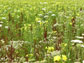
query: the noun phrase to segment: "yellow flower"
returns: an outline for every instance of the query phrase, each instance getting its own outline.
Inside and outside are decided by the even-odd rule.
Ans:
[[[53,31],[53,33],[56,33],[58,31]]]
[[[28,24],[29,28],[31,25],[32,24]]]
[[[66,55],[62,55],[62,60],[66,61],[67,59]]]
[[[52,52],[54,49],[54,47],[51,47]]]
[[[77,16],[79,16],[79,13],[77,13]]]
[[[69,24],[72,25],[72,23]]]
[[[40,18],[36,18],[35,21],[40,21],[41,19]]]
[[[28,54],[25,56],[28,57]]]
[[[48,21],[45,21],[45,23],[48,23]]]
[[[48,47],[45,47],[45,49],[48,49]]]
[[[54,51],[54,47],[47,47],[44,49],[47,49],[47,53],[49,53],[53,51]]]
[[[50,51],[53,51],[54,49],[54,47],[48,47],[49,52]]]
[[[32,57],[33,55],[34,54],[30,54],[28,55]]]
[[[64,46],[66,47],[67,45],[65,42]]]
[[[44,23],[40,22],[40,26]]]
[[[54,63],[56,61],[60,61],[61,59],[61,57],[57,55],[57,56],[54,57]]]

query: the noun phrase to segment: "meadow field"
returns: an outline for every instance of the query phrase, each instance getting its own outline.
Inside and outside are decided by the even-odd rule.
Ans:
[[[0,63],[84,63],[84,0],[0,0]]]

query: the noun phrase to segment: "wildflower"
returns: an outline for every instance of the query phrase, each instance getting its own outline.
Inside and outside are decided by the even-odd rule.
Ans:
[[[58,38],[54,36],[53,39],[54,39]]]
[[[79,13],[77,13],[77,16],[79,16]]]
[[[81,39],[83,39],[83,37],[77,36],[76,37],[76,38]]]
[[[56,61],[60,61],[61,59],[61,57],[57,55],[57,56],[54,57],[54,63]]]
[[[53,31],[53,33],[56,33],[58,31]]]
[[[79,62],[73,62],[76,63],[81,63]]]
[[[40,18],[36,18],[35,21],[40,21],[41,19]]]
[[[42,8],[43,11],[47,10],[45,9],[47,8]]]
[[[47,2],[44,2],[44,4],[47,4]]]
[[[1,24],[3,24],[2,20],[0,23]]]
[[[45,49],[48,49],[48,47],[45,47]]]
[[[6,19],[6,17],[2,17],[2,19]]]
[[[48,18],[47,14],[46,16],[45,14],[44,18]]]
[[[28,24],[29,28],[31,25],[32,24]]]
[[[60,51],[57,50],[50,53],[52,54],[50,55],[55,56],[60,54]]]
[[[40,4],[43,4],[41,1]]]
[[[6,29],[8,29],[8,26],[5,26]]]
[[[72,25],[72,23],[69,24]]]
[[[67,59],[66,55],[62,55],[62,60],[66,61]]]
[[[84,33],[81,35],[84,36]]]
[[[80,45],[80,46],[84,48],[84,45]]]
[[[84,43],[80,40],[71,40],[71,42],[76,43]]]
[[[45,21],[45,23],[48,23],[48,21]]]
[[[0,27],[2,27],[2,24],[0,24]]]
[[[84,60],[81,62],[84,63]]]
[[[66,47],[67,45],[65,42],[64,46]]]
[[[38,14],[40,16],[44,16],[42,14]]]
[[[57,16],[54,14],[50,15],[53,16]]]
[[[47,12],[50,13],[52,13],[52,11]]]
[[[1,41],[3,44],[5,42],[2,38]]]
[[[54,49],[54,47],[48,47],[48,51],[53,51]]]
[[[34,54],[30,54],[28,55],[32,57],[33,55]]]
[[[40,22],[40,26],[44,23]]]
[[[27,53],[26,57],[30,56],[28,55]]]

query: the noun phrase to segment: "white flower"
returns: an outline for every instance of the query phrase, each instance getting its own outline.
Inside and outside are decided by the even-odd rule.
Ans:
[[[59,55],[60,53],[61,52],[57,50],[52,52],[51,53],[52,56]]]
[[[44,18],[48,18],[47,14],[46,16],[45,14]]]
[[[47,2],[44,2],[44,4],[47,4]]]
[[[76,43],[84,43],[80,40],[71,40],[71,42]]]
[[[53,16],[57,16],[54,14],[50,15]]]
[[[77,36],[76,37],[76,38],[81,39],[83,39],[83,37]]]
[[[43,4],[41,1],[40,4]]]
[[[6,29],[8,29],[8,26],[5,26]]]
[[[81,63],[79,62],[73,62],[76,63]]]
[[[81,35],[84,36],[84,33]]]
[[[83,62],[84,63],[84,59]]]
[[[0,24],[4,23],[2,22],[1,20]]]
[[[0,24],[0,27],[2,27],[2,24]]]
[[[80,46],[84,48],[84,45],[82,45]]]
[[[47,12],[50,13],[52,13],[52,11]]]
[[[39,23],[42,21],[37,21]]]
[[[58,37],[53,37],[53,39],[56,39]]]
[[[5,42],[2,38],[1,41],[3,44]]]
[[[45,9],[47,8],[42,8],[43,11],[47,10]]]
[[[2,19],[6,19],[6,17],[2,17]]]
[[[38,14],[40,16],[44,16],[42,14]]]

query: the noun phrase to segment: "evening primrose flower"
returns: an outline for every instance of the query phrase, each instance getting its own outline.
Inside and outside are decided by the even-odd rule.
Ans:
[[[61,59],[62,58],[58,55],[54,57],[54,63],[56,61],[60,61]]]
[[[54,47],[48,47],[48,51],[53,51],[54,49]]]
[[[62,55],[62,59],[63,61],[67,61],[67,59],[66,55]]]

